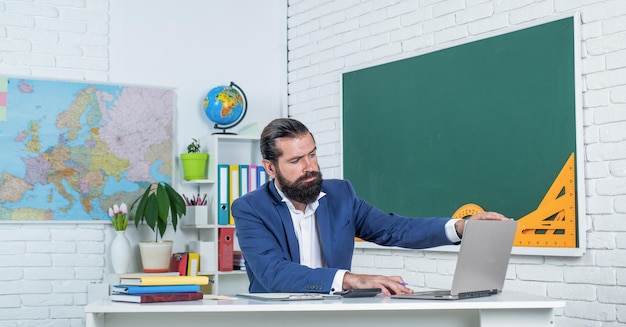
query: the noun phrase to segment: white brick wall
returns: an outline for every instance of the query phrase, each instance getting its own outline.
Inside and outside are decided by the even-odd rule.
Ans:
[[[584,257],[513,256],[507,276],[506,288],[567,300],[567,308],[558,312],[557,326],[626,326],[626,151],[626,35],[626,0],[370,0],[354,1],[290,0],[288,11],[288,43],[289,115],[308,125],[318,140],[320,161],[325,178],[340,177],[340,75],[343,71],[441,46],[446,43],[557,15],[576,12],[581,13],[583,107],[588,237],[587,251]],[[455,255],[424,251],[356,249],[353,265],[355,271],[403,276],[413,288],[450,287]]]
[[[44,325],[57,326],[84,326],[82,306],[87,303],[87,289],[90,283],[100,282],[103,278],[105,266],[104,225],[52,224],[11,224],[5,223],[0,226],[0,319],[0,326],[19,326],[38,326]]]
[[[87,289],[90,284],[102,281],[105,269],[105,225],[62,223],[58,224],[16,223],[2,223],[0,227],[0,326],[6,327],[51,326],[84,326],[84,314],[83,307],[87,302]],[[34,76],[41,78],[108,81],[108,33],[109,9],[108,0],[22,1],[0,1],[0,74],[6,76]]]

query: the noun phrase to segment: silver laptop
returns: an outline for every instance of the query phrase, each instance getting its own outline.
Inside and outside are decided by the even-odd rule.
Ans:
[[[413,294],[406,294],[392,295],[391,298],[410,299],[447,300],[455,300],[487,296],[501,292],[505,279],[517,225],[517,221],[467,220],[454,274],[451,290],[440,290],[421,292],[417,292]]]

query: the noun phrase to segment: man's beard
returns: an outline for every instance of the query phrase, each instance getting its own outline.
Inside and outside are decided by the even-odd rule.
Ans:
[[[286,180],[279,170],[277,168],[276,174],[276,178],[280,186],[281,190],[290,200],[305,204],[309,204],[317,200],[322,187],[322,176],[321,172],[315,171],[309,171],[292,183]],[[315,176],[315,179],[309,182],[302,182],[305,180],[310,178]]]

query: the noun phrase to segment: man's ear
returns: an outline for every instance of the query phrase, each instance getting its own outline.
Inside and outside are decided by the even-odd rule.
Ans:
[[[276,174],[275,167],[273,163],[266,159],[263,159],[262,163],[265,170],[268,175],[269,175],[270,179],[275,179]]]

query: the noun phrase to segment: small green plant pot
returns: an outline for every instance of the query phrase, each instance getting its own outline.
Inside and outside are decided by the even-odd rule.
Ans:
[[[209,154],[205,153],[189,153],[185,154],[181,154],[181,159],[183,167],[184,175],[184,180],[189,180],[206,179],[207,167],[209,159]]]

